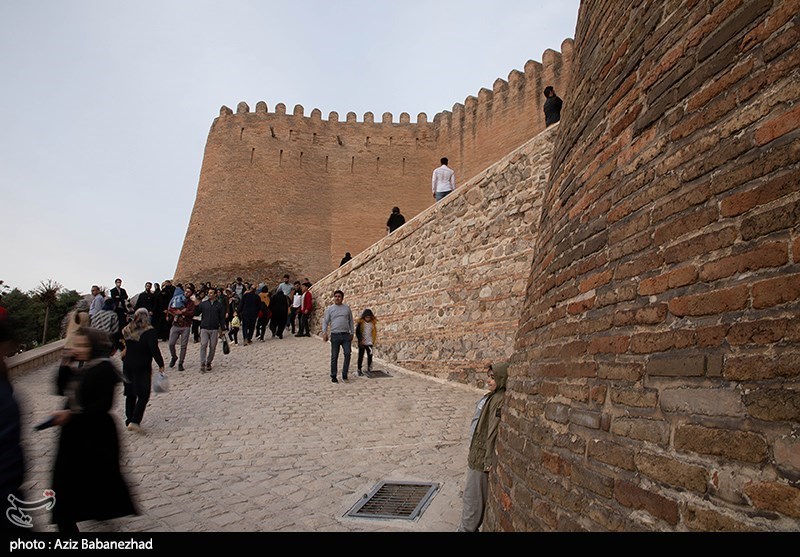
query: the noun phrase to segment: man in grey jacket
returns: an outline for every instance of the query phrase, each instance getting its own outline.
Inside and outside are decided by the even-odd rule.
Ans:
[[[200,317],[200,342],[201,374],[211,370],[214,357],[219,336],[225,327],[225,311],[223,305],[217,298],[217,289],[212,287],[208,289],[208,299],[199,304],[195,311],[195,315]]]
[[[338,289],[334,293],[334,304],[328,307],[325,311],[322,323],[323,340],[326,342],[331,341],[331,379],[332,383],[338,383],[337,374],[338,359],[340,348],[344,351],[344,360],[342,370],[342,380],[348,382],[348,372],[351,355],[351,345],[355,329],[353,316],[350,307],[343,303],[344,293]]]

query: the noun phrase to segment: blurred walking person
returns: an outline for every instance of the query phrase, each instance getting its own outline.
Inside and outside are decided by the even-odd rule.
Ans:
[[[116,424],[110,413],[117,385],[121,380],[121,375],[109,358],[112,346],[107,334],[90,328],[81,328],[74,335],[72,347],[65,351],[57,377],[57,394],[65,397],[65,409],[53,413],[54,424],[61,427],[53,474],[52,489],[57,495],[57,504],[53,507],[52,518],[60,532],[79,532],[77,523],[86,520],[107,520],[137,513],[120,468],[120,447]]]
[[[24,456],[21,444],[21,424],[20,409],[13,391],[5,358],[14,354],[16,350],[16,343],[7,319],[0,319],[0,502],[6,504],[11,501],[12,497],[22,501],[21,486],[23,482],[25,469]],[[11,532],[18,533],[26,529],[21,526],[17,526],[9,520],[0,517],[0,532]]]

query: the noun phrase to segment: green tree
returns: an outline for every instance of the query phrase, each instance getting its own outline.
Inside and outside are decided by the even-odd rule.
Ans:
[[[9,290],[7,285],[0,285],[0,292],[3,292],[2,303],[7,312],[9,324],[15,332],[21,350],[27,350],[39,346],[43,339],[46,344],[62,337],[62,325],[67,314],[72,311],[77,303],[82,297],[79,293],[73,290],[59,290],[56,299],[48,311],[46,306],[37,293],[41,287],[29,292],[23,292],[16,288]],[[49,281],[51,286],[59,284]],[[43,332],[46,326],[46,334]]]
[[[42,304],[17,288],[15,288],[3,296],[3,304],[7,311],[9,324],[14,331],[21,349],[26,350],[36,346],[40,328]]]
[[[41,302],[45,309],[45,313],[43,325],[42,344],[47,343],[47,332],[49,319],[51,309],[57,304],[59,297],[59,293],[63,290],[63,286],[56,281],[49,279],[46,281],[41,281],[39,286],[33,291],[34,296]]]

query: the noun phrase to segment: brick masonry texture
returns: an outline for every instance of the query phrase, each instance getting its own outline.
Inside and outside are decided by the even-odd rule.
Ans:
[[[264,105],[222,111],[210,134],[195,208],[177,273],[192,277],[233,263],[263,268],[281,255],[294,272],[317,278],[315,330],[334,289],[341,288],[356,313],[370,306],[379,317],[379,355],[407,368],[441,378],[480,384],[485,363],[510,356],[511,366],[484,528],[496,531],[800,531],[800,398],[800,184],[796,173],[800,159],[800,43],[796,3],[777,0],[582,1],[574,41],[564,41],[561,56],[547,52],[541,67],[531,64],[432,120],[364,122],[304,117],[300,106],[290,118],[280,104],[273,116]],[[301,219],[305,230],[296,243],[284,241],[284,210],[253,212],[242,252],[210,260],[197,246],[225,237],[222,217],[210,211],[232,189],[247,192],[245,207],[255,207],[281,189],[285,200],[299,198],[306,187],[314,188]],[[565,103],[560,124],[544,131],[527,89],[532,82],[553,77]],[[450,156],[466,187],[431,208],[429,173],[440,156]],[[391,205],[401,205],[413,219],[389,237],[380,237]],[[346,225],[365,215],[376,236],[356,236]],[[362,157],[375,169],[394,167],[393,180],[376,180]],[[260,157],[261,147],[274,139],[283,152]],[[345,250],[356,256],[346,266],[335,268]],[[340,154],[309,148],[318,141]]]
[[[489,528],[493,530],[642,530],[798,531],[800,367],[797,327],[800,304],[800,279],[797,252],[800,221],[800,135],[797,105],[800,79],[797,17],[789,2],[733,0],[617,3],[610,0],[586,0],[581,5],[571,62],[572,80],[555,144],[510,371],[507,417],[498,432],[498,472],[490,478]],[[553,449],[553,438],[569,434],[587,451]],[[581,390],[609,393],[595,399],[564,396]]]

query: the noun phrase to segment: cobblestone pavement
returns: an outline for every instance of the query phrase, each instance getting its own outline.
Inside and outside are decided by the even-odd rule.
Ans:
[[[122,463],[141,515],[79,525],[83,532],[453,532],[459,524],[469,420],[481,391],[471,387],[439,381],[391,366],[376,358],[374,369],[386,371],[390,377],[357,377],[355,349],[348,383],[332,384],[329,377],[329,345],[316,338],[297,338],[290,334],[245,346],[232,346],[231,354],[223,356],[220,343],[211,373],[199,373],[199,345],[190,342],[185,371],[169,370],[171,392],[152,395],[143,422],[144,434],[124,430],[124,401],[120,389],[115,412],[122,445]],[[61,406],[61,398],[52,393],[56,366],[47,366],[12,378],[22,410],[23,439],[28,469],[23,489],[27,499],[37,498],[49,486],[58,428],[34,432],[33,425]],[[352,518],[343,516],[381,480],[440,483],[440,488],[418,520]],[[35,531],[54,531],[46,511],[33,511]],[[169,360],[167,344],[161,343],[162,354]]]

